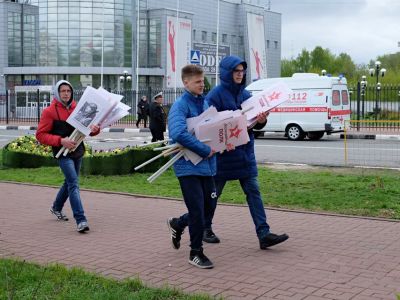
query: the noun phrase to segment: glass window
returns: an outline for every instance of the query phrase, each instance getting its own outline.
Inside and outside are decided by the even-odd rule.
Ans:
[[[217,42],[217,36],[216,32],[212,32],[211,41],[215,43]]]
[[[348,93],[347,90],[342,90],[342,104],[344,105],[348,105],[349,103]]]
[[[205,42],[207,41],[207,32],[206,31],[202,31],[202,41]]]
[[[227,39],[228,35],[226,34],[222,34],[222,43],[227,43]]]
[[[278,41],[274,41],[274,48],[277,49],[278,49]]]
[[[333,90],[332,93],[332,105],[336,106],[340,105],[340,94],[339,90]]]

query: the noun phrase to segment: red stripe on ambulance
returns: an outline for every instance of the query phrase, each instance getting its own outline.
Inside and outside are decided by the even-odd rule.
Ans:
[[[329,108],[325,107],[277,107],[273,109],[272,108],[271,112],[327,112]]]

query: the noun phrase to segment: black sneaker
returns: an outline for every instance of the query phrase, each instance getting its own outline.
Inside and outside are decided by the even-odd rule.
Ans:
[[[59,211],[55,210],[52,206],[50,209],[50,211],[51,213],[56,216],[58,220],[68,221],[69,220],[67,216],[61,211]]]
[[[177,218],[169,218],[167,221],[167,225],[169,229],[171,238],[171,241],[174,249],[179,249],[180,247],[180,243],[181,237],[184,232],[184,230],[180,229],[178,225],[177,224]]]
[[[264,250],[265,249],[272,246],[276,245],[285,241],[290,237],[286,234],[279,235],[271,233],[268,233],[267,235],[260,239],[259,240],[260,244],[260,248]]]
[[[203,235],[203,241],[209,243],[220,243],[220,240],[215,234],[212,230],[213,229],[205,229]]]
[[[203,254],[203,249],[199,249],[201,250],[191,250],[190,252],[189,263],[199,268],[204,269],[210,269],[214,267],[213,263]]]

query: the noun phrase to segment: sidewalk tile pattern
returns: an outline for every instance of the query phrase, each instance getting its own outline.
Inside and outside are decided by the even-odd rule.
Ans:
[[[214,228],[222,240],[220,244],[204,244],[205,252],[215,264],[215,268],[210,270],[199,270],[188,264],[189,249],[188,232],[183,235],[181,250],[175,250],[171,247],[166,222],[167,217],[177,216],[186,210],[182,201],[83,191],[82,196],[91,231],[86,234],[77,234],[69,205],[65,210],[70,219],[69,223],[57,221],[48,211],[57,190],[53,188],[5,183],[0,183],[0,257],[16,257],[43,264],[56,262],[69,266],[81,266],[87,270],[118,279],[139,277],[147,285],[160,287],[168,284],[190,293],[199,292],[228,299],[345,299],[359,300],[396,299],[395,293],[400,291],[400,223],[366,219],[272,210],[268,210],[269,221],[274,232],[286,232],[291,236],[287,242],[267,250],[259,250],[255,231],[247,207],[220,205],[217,210]]]

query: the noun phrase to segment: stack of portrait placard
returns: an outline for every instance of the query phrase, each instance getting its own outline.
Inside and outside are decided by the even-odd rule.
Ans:
[[[65,157],[69,151],[74,151],[78,146],[91,131],[91,125],[98,125],[102,129],[113,124],[120,119],[129,114],[130,107],[121,102],[123,96],[121,95],[111,93],[101,87],[97,89],[88,86],[85,90],[75,109],[66,121],[75,128],[74,132],[68,137],[72,140],[76,142],[75,148],[70,150],[62,147],[55,157],[58,158],[62,153]]]
[[[246,144],[249,140],[248,129],[252,128],[257,122],[257,117],[260,113],[267,112],[283,103],[287,101],[292,91],[285,83],[280,82],[246,100],[241,106],[242,110],[218,112],[214,107],[210,107],[199,116],[187,119],[187,130],[195,135],[197,139],[208,145],[217,152],[222,152],[230,148]],[[203,158],[192,151],[183,147],[182,145],[176,143],[165,147],[155,148],[155,150],[164,150],[161,154],[135,168],[136,170],[160,157],[175,154],[169,161],[156,172],[148,178],[149,183],[153,181],[172,165],[176,161],[182,157],[190,161],[195,165],[199,163]]]

